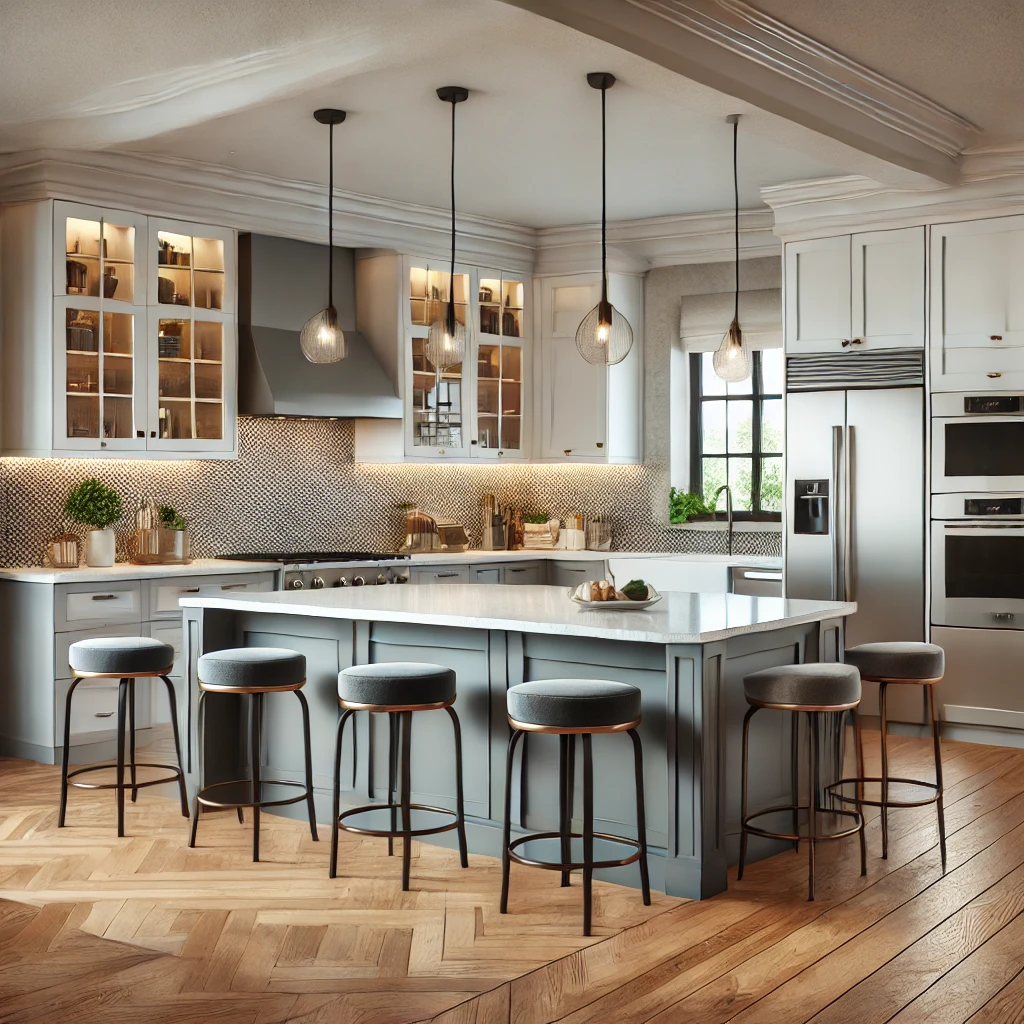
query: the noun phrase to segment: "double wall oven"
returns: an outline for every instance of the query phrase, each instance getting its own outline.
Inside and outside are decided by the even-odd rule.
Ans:
[[[1024,395],[1004,393],[981,394],[941,393],[932,396],[932,494],[967,492],[997,493],[1016,492],[1024,493]]]

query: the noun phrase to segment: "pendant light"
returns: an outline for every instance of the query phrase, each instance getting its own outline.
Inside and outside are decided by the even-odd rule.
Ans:
[[[728,383],[737,383],[748,379],[752,372],[752,359],[748,344],[744,340],[738,317],[739,297],[740,292],[739,283],[740,254],[739,241],[738,149],[738,123],[740,115],[728,115],[727,122],[733,124],[734,227],[735,261],[735,292],[734,317],[719,348],[713,355],[713,369],[717,376]]]
[[[586,361],[595,365],[614,365],[625,359],[632,347],[633,332],[626,318],[612,306],[608,298],[606,227],[606,91],[617,81],[611,73],[599,72],[587,74],[587,82],[592,88],[601,90],[601,167],[602,201],[601,238],[601,297],[599,302],[582,320],[576,332],[576,347]]]
[[[333,304],[333,199],[334,189],[333,134],[334,126],[343,122],[346,116],[346,111],[330,108],[316,109],[313,115],[316,121],[329,126],[329,149],[330,155],[328,197],[328,305],[305,323],[300,334],[300,347],[306,359],[312,363],[323,364],[339,362],[347,356],[347,343],[343,332],[339,326],[337,312]]]
[[[459,323],[456,316],[454,294],[456,230],[455,177],[455,131],[456,105],[466,100],[469,94],[466,88],[455,86],[437,88],[437,95],[443,102],[451,104],[451,156],[450,179],[451,211],[451,248],[450,271],[447,302],[435,303],[425,349],[425,356],[437,371],[462,363],[468,347],[470,330],[468,315],[466,325]]]

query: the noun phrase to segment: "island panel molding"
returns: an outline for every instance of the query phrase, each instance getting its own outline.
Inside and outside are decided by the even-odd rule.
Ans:
[[[502,502],[559,516],[600,513],[612,517],[616,549],[725,554],[725,532],[674,529],[669,527],[666,473],[656,464],[635,465],[357,464],[353,462],[354,424],[350,421],[238,418],[239,459],[181,461],[62,459],[0,459],[0,506],[6,526],[0,547],[0,561],[5,566],[38,565],[47,539],[66,528],[61,513],[68,491],[85,477],[96,476],[120,492],[127,508],[118,557],[127,558],[126,539],[136,507],[148,498],[172,505],[189,521],[195,558],[251,550],[397,550],[403,539],[403,515],[397,506],[409,500],[466,524],[474,545],[480,544],[479,506],[484,493],[496,492]],[[781,555],[779,533],[736,533],[733,546],[736,554]]]

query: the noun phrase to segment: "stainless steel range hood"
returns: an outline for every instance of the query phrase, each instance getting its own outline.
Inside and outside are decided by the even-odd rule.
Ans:
[[[348,343],[348,358],[336,364],[312,364],[305,359],[299,346],[299,333],[304,322],[326,303],[326,248],[295,240],[244,234],[239,239],[239,410],[242,415],[304,417],[370,418],[402,419],[402,407],[395,388],[364,337],[355,331],[354,280],[354,257],[351,250],[335,248],[334,294],[340,322]]]

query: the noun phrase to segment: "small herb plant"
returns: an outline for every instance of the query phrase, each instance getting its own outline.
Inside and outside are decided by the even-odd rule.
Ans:
[[[530,524],[545,524],[549,521],[550,517],[547,513],[535,513],[533,514],[525,514],[523,517],[523,522]]]
[[[85,480],[72,490],[65,501],[64,514],[70,520],[93,529],[103,530],[112,526],[121,518],[123,510],[122,500],[119,494],[94,477]]]
[[[166,505],[158,505],[158,511],[162,528],[181,531],[187,529],[187,522],[173,507]]]
[[[702,495],[692,492],[684,492],[673,487],[670,491],[670,522],[674,524],[685,523],[696,516],[711,514],[713,510],[708,507]]]

